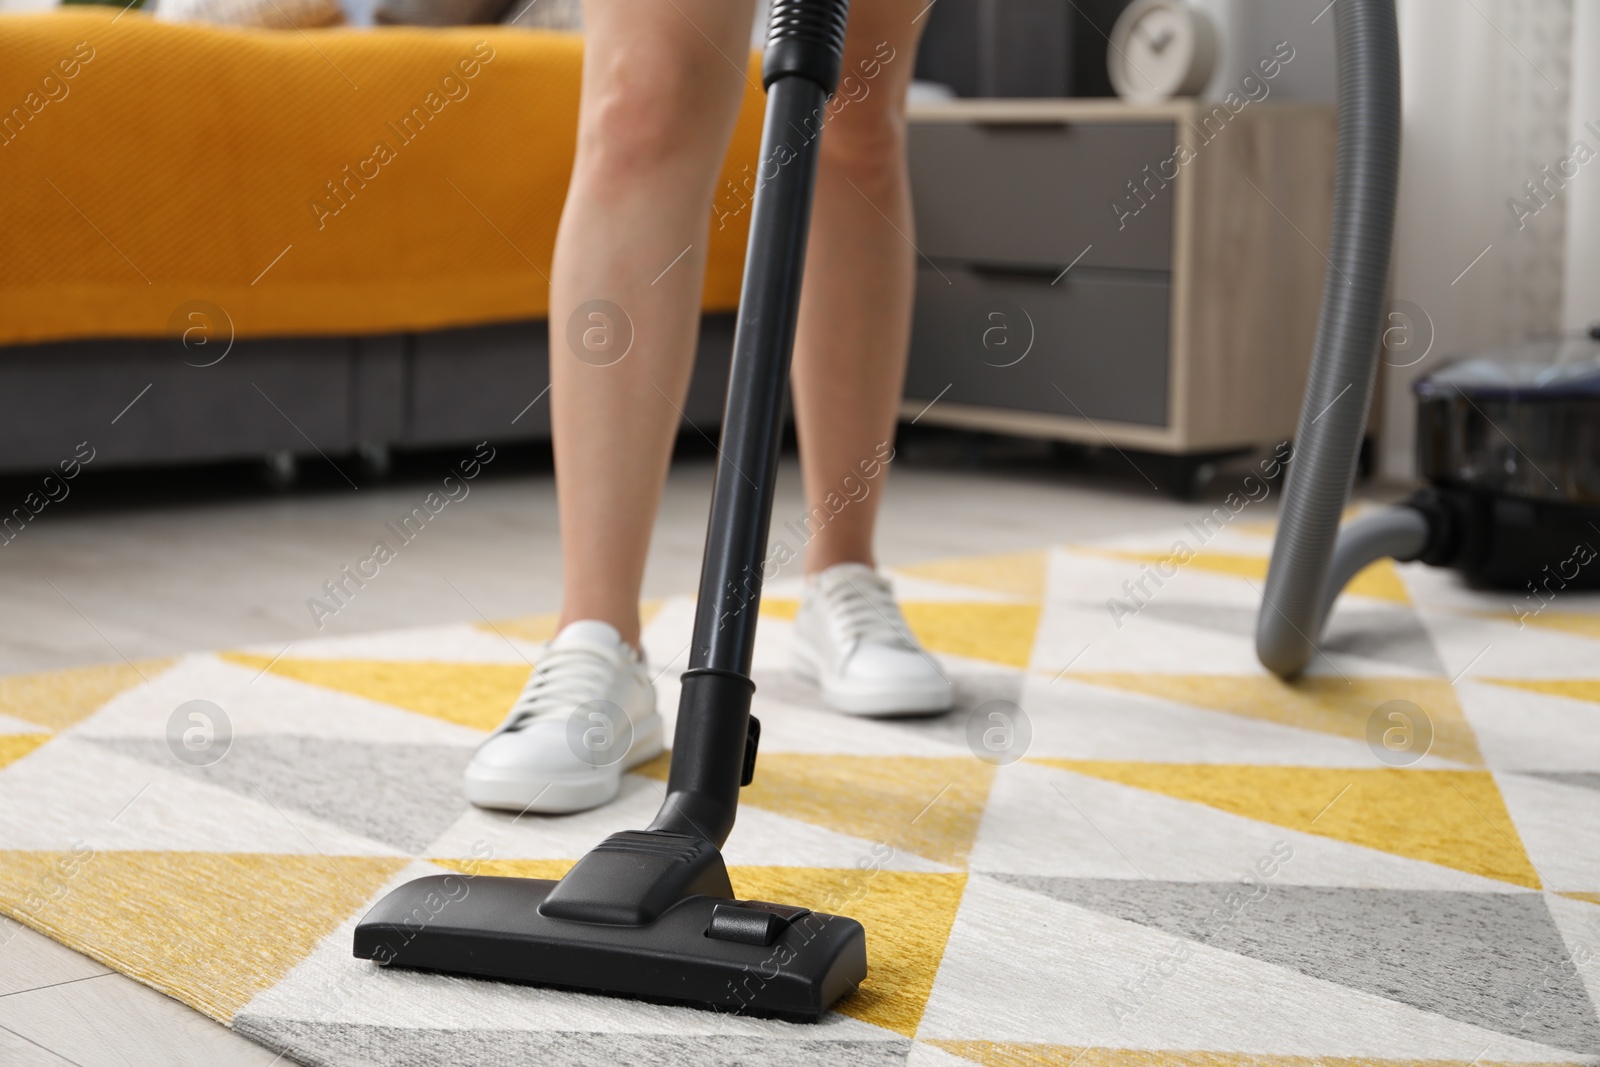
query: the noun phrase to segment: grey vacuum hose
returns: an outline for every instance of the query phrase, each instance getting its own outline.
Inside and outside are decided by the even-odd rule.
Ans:
[[[1335,601],[1345,587],[1359,572],[1372,563],[1385,558],[1407,561],[1419,558],[1430,544],[1431,530],[1428,518],[1421,510],[1398,505],[1354,521],[1340,530],[1331,559],[1323,604],[1316,618],[1316,633],[1324,627]]]
[[[1257,656],[1265,667],[1283,677],[1293,677],[1309,663],[1329,596],[1330,570],[1340,518],[1353,482],[1374,383],[1393,232],[1400,149],[1400,80],[1398,36],[1394,0],[1342,0],[1333,7],[1337,38],[1338,136],[1334,209],[1328,270],[1310,373],[1286,483],[1284,505],[1270,563],[1256,635]]]

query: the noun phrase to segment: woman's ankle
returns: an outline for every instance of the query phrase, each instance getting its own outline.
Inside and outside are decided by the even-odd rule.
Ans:
[[[641,621],[637,609],[630,613],[614,611],[576,609],[569,611],[564,609],[557,618],[556,633],[560,632],[573,623],[583,621],[597,621],[606,623],[616,630],[622,642],[637,651],[641,649]]]

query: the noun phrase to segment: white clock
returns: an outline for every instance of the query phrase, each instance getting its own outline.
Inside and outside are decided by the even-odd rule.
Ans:
[[[1217,60],[1217,36],[1205,12],[1183,0],[1136,0],[1120,15],[1111,35],[1108,56],[1108,72],[1113,87],[1122,98],[1137,102],[1155,102],[1175,96],[1198,95],[1210,80]]]

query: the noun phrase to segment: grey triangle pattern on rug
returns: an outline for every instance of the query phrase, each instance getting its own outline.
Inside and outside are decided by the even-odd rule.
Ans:
[[[1415,613],[1354,607],[1336,602],[1319,645],[1324,651],[1390,663],[1437,675],[1448,675],[1428,632]]]
[[[1585,1054],[1600,1048],[1600,1021],[1541,894],[1464,892],[1273,885],[1257,901],[1230,905],[1229,895],[1253,892],[1239,882],[1167,882],[1004,875],[990,877],[1063,901],[1326,980],[1519,1038]]]
[[[237,736],[225,756],[211,766],[191,767],[176,760],[163,741],[138,738],[93,738],[95,742],[127,756],[133,757],[258,800],[263,794],[276,806],[303,813],[412,854],[420,853],[468,808],[462,793],[462,776],[473,750],[458,746],[411,744],[374,744],[363,741],[283,735]]]
[[[847,1063],[854,1067],[898,1067],[905,1064],[913,1042],[899,1037],[881,1041],[772,1038],[710,1034],[594,1033],[543,1031],[406,1028],[294,1020],[244,1013],[234,1018],[234,1030],[273,1049],[287,1051],[309,1067],[434,1067],[443,1064],[470,1064],[476,1067],[592,1067],[597,1064],[627,1064],[642,1067],[673,1067],[689,1063],[711,1067],[793,1067],[821,1063]]]
[[[795,706],[818,710],[828,710],[819,688],[813,683],[788,670],[778,669],[757,669],[752,672],[752,679],[755,683],[757,692],[765,698]]]
[[[1012,670],[950,670],[945,670],[955,689],[954,705],[950,711],[927,716],[897,718],[882,720],[882,725],[893,730],[947,743],[965,750],[968,746],[968,720],[974,710],[991,701],[999,700],[1020,704],[1025,676],[1023,672]]]
[[[884,728],[945,742],[963,749],[967,747],[967,719],[970,712],[982,704],[998,699],[1016,703],[1020,701],[1025,674],[1020,670],[994,669],[951,669],[946,666],[945,673],[955,687],[955,701],[951,711],[876,720]],[[832,713],[815,684],[788,671],[769,670],[754,672],[758,692],[765,698]]]
[[[1336,606],[1319,647],[1324,651],[1395,664],[1434,674],[1446,673],[1429,634],[1414,614],[1392,611],[1376,611],[1344,604]],[[1259,613],[1253,608],[1154,599],[1143,608],[1140,614],[1177,625],[1253,638]]]
[[[1530,776],[1576,787],[1600,791],[1600,771],[1525,771]]]
[[[1158,598],[1148,601],[1138,614],[1172,624],[1202,630],[1219,632],[1244,637],[1254,636],[1257,614],[1252,610],[1224,604],[1211,604],[1180,600]]]

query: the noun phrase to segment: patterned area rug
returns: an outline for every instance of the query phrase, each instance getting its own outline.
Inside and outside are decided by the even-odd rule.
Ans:
[[[1452,575],[1416,566],[1371,568],[1340,606],[1310,678],[1286,687],[1257,668],[1250,639],[1271,529],[1240,522],[1101,543],[923,565],[895,573],[910,621],[959,686],[960,707],[946,718],[879,723],[836,716],[786,670],[795,584],[769,590],[756,663],[763,752],[726,852],[737,892],[848,913],[867,925],[872,969],[866,985],[817,1026],[801,1026],[442,976],[380,971],[349,953],[353,923],[389,887],[428,871],[556,876],[608,832],[645,825],[663,795],[664,759],[629,776],[618,803],[566,818],[514,817],[469,809],[457,784],[472,747],[509,706],[552,619],[468,624],[0,679],[0,910],[306,1064],[785,1063],[1311,1065],[1600,1063],[1600,600],[1562,593],[1548,603],[1466,591]],[[666,714],[674,709],[694,605],[685,597],[653,605],[645,638]]]

